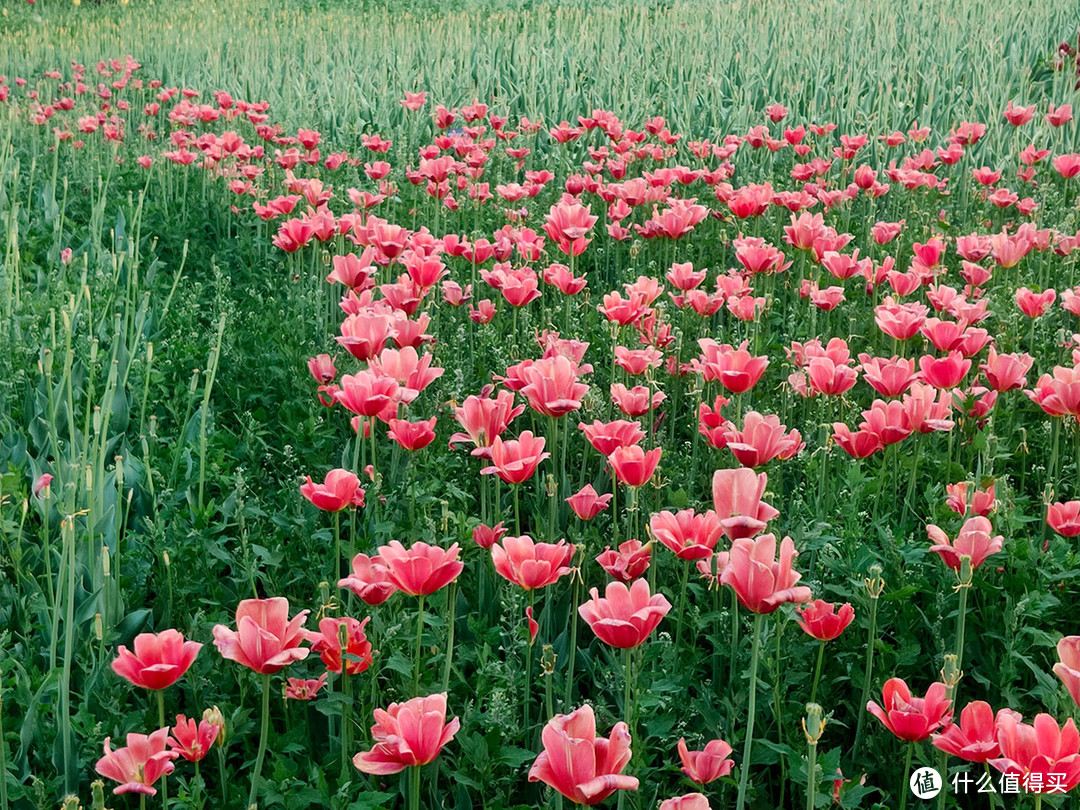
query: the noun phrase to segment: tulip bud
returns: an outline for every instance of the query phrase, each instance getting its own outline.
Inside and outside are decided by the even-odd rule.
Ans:
[[[202,718],[205,721],[218,727],[219,731],[215,741],[219,747],[224,747],[226,734],[226,727],[224,718],[218,707],[216,706],[204,710]]]
[[[100,643],[103,639],[103,625],[102,616],[100,612],[95,613],[94,620],[93,629],[95,640]]]
[[[554,475],[550,473],[546,475],[545,482],[545,492],[548,498],[554,497],[557,491]]]
[[[81,805],[77,796],[69,795],[63,799],[63,802],[61,806],[61,810],[81,810]]]
[[[167,551],[163,551],[162,555],[164,564],[167,569],[171,567],[171,562],[170,557]]]

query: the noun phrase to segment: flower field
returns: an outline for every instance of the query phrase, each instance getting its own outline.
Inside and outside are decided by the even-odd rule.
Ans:
[[[1072,807],[1080,786],[1080,30],[1061,2],[809,2],[332,2],[17,2],[0,8],[0,808],[506,809],[593,806],[644,809]]]

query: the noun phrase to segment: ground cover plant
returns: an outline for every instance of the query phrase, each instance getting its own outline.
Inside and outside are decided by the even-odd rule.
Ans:
[[[1080,599],[1080,149],[1077,22],[1060,3],[782,3],[376,4],[56,3],[6,4],[0,27],[0,808],[518,808],[584,805],[679,808],[1067,806],[1080,782]],[[921,799],[928,767],[945,789]]]

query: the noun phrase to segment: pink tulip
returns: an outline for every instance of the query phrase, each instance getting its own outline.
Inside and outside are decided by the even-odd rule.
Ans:
[[[608,739],[597,739],[595,717],[591,706],[585,705],[568,715],[559,714],[550,720],[542,731],[543,750],[536,759],[529,773],[529,782],[541,781],[575,803],[589,806],[598,804],[617,790],[638,790],[638,779],[621,773],[631,759],[630,736],[626,722],[616,722]]]
[[[658,465],[663,449],[659,447],[646,451],[638,445],[629,446],[616,448],[608,457],[608,463],[617,479],[625,485],[635,488],[641,487],[651,479]]]
[[[1056,646],[1059,661],[1053,667],[1053,671],[1061,680],[1075,703],[1080,704],[1080,636],[1073,635],[1061,638]]]
[[[413,596],[427,596],[441,589],[457,578],[465,566],[458,558],[460,548],[456,542],[446,549],[419,541],[407,549],[398,541],[394,540],[378,549],[378,559],[386,569],[389,580],[401,591]]]
[[[739,468],[715,471],[712,481],[713,504],[722,530],[729,540],[751,537],[764,529],[769,521],[780,513],[762,500],[768,478],[766,473],[757,473],[746,467]]]
[[[730,773],[734,763],[729,757],[732,752],[731,746],[722,739],[715,739],[708,742],[702,751],[689,751],[684,738],[680,738],[677,747],[682,772],[695,783],[708,784]]]
[[[501,542],[491,547],[492,560],[496,571],[499,575],[527,591],[542,588],[552,584],[565,575],[571,573],[570,563],[574,553],[574,546],[561,539],[558,543],[536,543],[527,535],[517,537],[507,536]]]
[[[251,599],[240,601],[236,613],[237,631],[220,624],[213,627],[214,644],[225,659],[232,660],[261,674],[273,674],[295,661],[306,659],[311,650],[298,646],[306,639],[303,626],[309,611],[304,609],[292,619],[288,619],[289,603],[284,596],[266,599]]]
[[[490,447],[492,465],[481,470],[481,474],[496,474],[504,481],[510,484],[521,484],[532,476],[540,462],[550,457],[550,453],[543,452],[546,439],[534,437],[531,431],[523,431],[517,440],[504,441],[501,437],[496,437]]]
[[[613,496],[611,492],[600,496],[590,484],[586,484],[581,490],[565,499],[579,519],[588,521],[593,519],[602,511],[606,510]]]
[[[119,646],[117,658],[112,661],[111,666],[114,672],[139,687],[150,690],[159,690],[167,688],[177,682],[191,666],[203,645],[194,641],[185,641],[183,635],[174,629],[167,629],[158,634],[144,633],[137,635],[134,640],[134,653],[130,652],[125,645]]]
[[[650,565],[651,557],[651,543],[643,545],[639,540],[631,539],[620,544],[617,551],[608,547],[595,559],[612,578],[621,582],[628,583],[643,575]]]
[[[950,702],[946,697],[946,686],[938,681],[931,685],[924,698],[914,698],[903,679],[893,678],[885,683],[883,693],[883,707],[872,701],[868,701],[866,709],[876,717],[896,736],[902,740],[916,742],[926,739],[939,728],[949,723],[952,713]]]
[[[665,511],[654,513],[650,518],[650,531],[652,535],[675,554],[677,558],[684,560],[697,560],[710,556],[723,531],[722,526],[716,512],[709,510],[701,514],[695,513],[693,509],[685,509],[675,513]]]
[[[786,431],[786,426],[781,424],[778,415],[764,415],[752,410],[745,415],[742,430],[738,430],[733,423],[725,432],[727,447],[745,467],[755,467],[763,465],[774,459],[788,460],[795,456],[805,445],[798,430]]]
[[[378,557],[371,558],[361,552],[352,559],[352,574],[338,581],[338,587],[349,589],[368,605],[375,606],[384,603],[398,588],[391,579],[387,568]]]
[[[328,472],[322,484],[315,484],[310,476],[306,476],[306,481],[300,488],[301,494],[319,509],[330,512],[336,512],[351,506],[361,507],[364,505],[365,491],[360,485],[359,478],[352,472],[342,469],[335,469]]]
[[[176,751],[167,749],[169,730],[166,726],[148,735],[129,733],[126,738],[127,746],[113,751],[110,746],[111,738],[106,737],[104,743],[104,756],[97,761],[95,768],[97,773],[120,784],[113,790],[114,794],[134,793],[154,796],[157,792],[153,785],[159,778],[172,773],[175,767],[172,761],[181,755]]]
[[[374,709],[375,724],[371,731],[376,744],[371,750],[356,754],[353,760],[354,767],[364,773],[382,776],[398,773],[408,767],[425,765],[437,758],[443,747],[453,739],[460,727],[460,721],[456,717],[446,723],[447,697],[446,692],[424,697],[417,697],[403,703],[391,703],[387,709]]]
[[[927,525],[927,535],[934,543],[929,550],[937,553],[948,567],[955,571],[959,571],[961,567],[961,556],[969,556],[973,570],[982,565],[988,557],[1001,551],[1003,544],[1003,539],[1001,535],[991,537],[992,525],[986,517],[976,516],[967,520],[955,540],[951,540],[942,529],[932,524]]]
[[[973,701],[965,706],[961,713],[959,725],[950,723],[940,732],[932,735],[932,744],[940,750],[969,762],[984,763],[1001,756],[998,742],[995,715],[990,705],[982,701]],[[1002,708],[997,715],[998,720],[1007,716],[1013,716],[1018,722],[1021,715],[1007,708]]]
[[[1035,717],[1033,725],[1023,724],[1016,714],[1000,716],[997,721],[997,737],[1001,752],[1001,758],[990,760],[989,764],[1002,773],[1018,776],[1024,790],[1035,794],[1068,792],[1080,784],[1080,735],[1071,717],[1061,728],[1052,716],[1042,713]]]
[[[172,728],[168,743],[171,750],[176,752],[187,761],[194,762],[200,761],[206,756],[222,730],[223,726],[218,723],[212,722],[204,718],[197,722],[182,715],[177,715],[175,724]]]
[[[734,541],[727,564],[721,575],[721,582],[733,588],[740,603],[753,612],[760,614],[772,613],[784,602],[806,602],[812,597],[809,587],[797,585],[802,575],[792,569],[792,564],[797,555],[792,539],[786,536],[780,544],[780,557],[776,557],[776,537],[772,534],[765,534],[753,539],[741,538]]]

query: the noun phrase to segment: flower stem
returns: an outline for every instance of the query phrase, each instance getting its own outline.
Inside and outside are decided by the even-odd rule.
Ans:
[[[442,683],[442,692],[448,692],[449,681],[451,675],[455,638],[455,627],[457,592],[457,580],[450,584],[448,595],[448,614],[447,645],[444,664]]]
[[[676,625],[675,648],[678,651],[685,617],[688,582],[690,568],[693,564],[692,561],[684,561],[682,581],[680,591],[678,620]]]
[[[761,631],[764,618],[762,614],[755,614],[752,649],[747,723],[736,808],[736,810],[743,810],[745,803],[754,727],[756,707],[757,674],[760,654]]]
[[[340,520],[340,511],[334,511],[334,561],[335,581],[342,579],[341,560],[341,543]]]
[[[248,809],[255,804],[258,786],[266,751],[269,723],[270,701],[270,674],[265,672],[262,676],[262,711],[260,739],[257,755],[253,769],[251,785],[247,805]]]
[[[577,609],[579,598],[580,572],[573,573],[572,595],[570,606],[570,631],[564,702],[563,709],[564,713],[568,713],[573,699],[574,677],[578,623],[579,614]]]
[[[529,739],[530,717],[530,696],[533,642],[530,637],[526,643],[525,664],[522,687],[522,700],[524,724],[523,727],[527,744]],[[531,609],[534,606],[535,594],[535,589],[529,589],[529,603]]]
[[[817,741],[809,741],[808,747],[807,788],[807,810],[815,810],[815,801],[817,789],[816,759],[817,751]]]
[[[419,595],[418,600],[417,633],[414,651],[413,690],[414,696],[418,694],[419,683],[423,626],[424,614],[424,595]]]
[[[914,742],[909,742],[906,755],[904,771],[899,790],[900,797],[899,802],[899,810],[905,810],[907,801],[907,789],[910,773]]]
[[[816,703],[816,697],[822,668],[823,656],[825,645],[825,641],[819,641],[819,647],[812,688],[809,703]]]
[[[857,707],[859,719],[857,725],[856,737],[852,753],[857,756],[859,750],[864,728],[864,719],[866,714],[865,707],[869,697],[872,675],[874,645],[875,641],[878,599],[872,597],[870,608],[870,616],[866,652],[862,697]]]
[[[155,691],[157,699],[158,716],[159,728],[165,728],[164,690],[160,689]],[[164,808],[168,808],[168,794],[167,775],[162,775],[161,784],[162,799]]]
[[[421,766],[417,765],[411,767],[410,775],[411,779],[411,785],[409,801],[411,810],[419,810],[420,806],[420,786]]]

